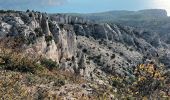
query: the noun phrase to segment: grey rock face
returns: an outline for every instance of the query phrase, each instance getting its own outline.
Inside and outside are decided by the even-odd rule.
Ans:
[[[44,32],[46,36],[50,36],[51,35],[49,27],[48,20],[49,19],[47,15],[43,14],[42,15],[41,26],[43,30],[43,34]]]

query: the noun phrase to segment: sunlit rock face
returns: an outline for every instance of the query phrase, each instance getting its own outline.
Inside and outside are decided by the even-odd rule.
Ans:
[[[162,57],[166,55],[166,52],[161,51],[163,49],[167,49],[169,46],[161,41],[157,33],[153,33],[147,32],[143,30],[136,30],[135,28],[122,26],[114,24],[110,24],[104,23],[98,24],[79,17],[73,17],[68,15],[60,14],[49,15],[44,13],[34,12],[8,12],[0,15],[0,38],[11,37],[19,37],[25,40],[19,43],[23,44],[20,48],[26,53],[29,53],[33,55],[40,56],[50,59],[57,62],[60,66],[60,68],[71,71],[78,74],[89,77],[93,75],[94,72],[98,72],[102,71],[101,75],[110,74],[114,74],[116,73],[122,76],[129,76],[131,71],[133,70],[133,66],[137,66],[138,64],[143,63],[147,60],[157,59],[158,57]],[[166,59],[162,59],[159,61],[165,62]],[[161,52],[161,56],[159,53]]]

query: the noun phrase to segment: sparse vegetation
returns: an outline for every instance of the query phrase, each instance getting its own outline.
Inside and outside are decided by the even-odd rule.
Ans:
[[[52,41],[53,37],[51,36],[45,36],[45,41],[48,42]]]
[[[62,24],[59,24],[59,26],[62,30],[64,28],[64,24],[60,23]]]
[[[146,99],[146,100],[150,98],[161,98],[167,100],[170,98],[168,95],[170,95],[167,93],[165,88],[168,87],[167,78],[168,76],[163,73],[164,71],[164,67],[162,66],[159,67],[154,64],[142,64],[138,66],[137,66],[134,71],[135,78],[125,78],[118,76],[111,76],[109,79],[112,86],[117,88],[118,89],[117,93],[119,94],[115,94],[119,97],[120,95],[122,99],[132,99],[137,98]]]
[[[57,69],[59,68],[59,65],[57,64],[58,63],[50,59],[43,58],[42,60],[41,58],[41,64],[46,67],[50,70]]]
[[[136,68],[134,72],[134,73],[136,77],[136,81],[134,81],[132,86],[132,90],[135,94],[133,95],[137,96],[152,98],[156,97],[156,98],[160,97],[158,98],[163,98],[167,96],[168,98],[168,93],[167,95],[163,89],[164,87],[168,87],[168,84],[165,84],[166,78],[167,77],[169,76],[164,75],[164,67],[162,66],[159,67],[154,64],[142,64],[137,67]],[[164,92],[164,96],[163,97],[162,92]]]
[[[82,51],[83,53],[87,53],[87,49],[85,47]]]
[[[27,9],[26,13],[27,11],[27,13],[31,11],[28,9]]]
[[[128,49],[131,51],[133,51],[133,48]]]
[[[16,71],[27,72],[35,73],[36,69],[37,71],[38,65],[36,62],[38,61],[35,59],[33,59],[23,55],[22,53],[15,52],[9,49],[7,49],[3,48],[2,50],[1,48],[0,57],[1,58],[3,63],[1,63],[1,66],[3,69]]]
[[[114,59],[116,56],[117,55],[113,54],[111,55],[111,59]]]
[[[121,52],[119,53],[121,57],[122,56],[125,55]]]
[[[34,32],[35,31],[37,37],[39,37],[43,36],[43,32],[41,28],[35,28]]]
[[[1,10],[0,9],[0,13],[5,13],[7,11]]]
[[[54,82],[54,86],[59,86],[60,87],[64,85],[65,85],[65,80],[59,79]]]

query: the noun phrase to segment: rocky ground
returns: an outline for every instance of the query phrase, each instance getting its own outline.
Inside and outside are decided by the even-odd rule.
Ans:
[[[103,23],[98,24],[94,22],[77,17],[75,17],[63,14],[55,14],[49,15],[45,13],[30,11],[25,12],[17,11],[0,11],[0,36],[1,44],[0,53],[1,79],[0,84],[2,93],[0,95],[4,99],[16,98],[17,99],[44,99],[71,100],[82,99],[86,100],[103,99],[109,100],[122,99],[134,99],[138,98],[149,99],[153,98],[160,99],[158,98],[168,99],[170,90],[169,83],[170,83],[169,76],[169,65],[170,67],[169,58],[169,45],[162,41],[157,33],[148,32],[142,29],[143,30],[136,29],[132,27]]]

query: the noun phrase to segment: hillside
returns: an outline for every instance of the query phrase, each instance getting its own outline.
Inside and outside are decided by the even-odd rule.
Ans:
[[[149,10],[132,11],[112,11],[99,13],[83,14],[70,14],[70,15],[83,17],[83,18],[95,21],[101,23],[106,23],[104,22],[113,23],[134,27],[141,29],[144,29],[148,31],[155,32],[159,33],[160,37],[161,37],[166,40],[164,41],[168,43],[170,42],[168,41],[170,30],[169,31],[170,26],[170,17],[167,16],[167,12],[165,10],[159,9],[147,9]]]
[[[72,16],[69,14],[49,14],[38,12],[29,11],[25,12],[17,11],[2,11],[0,14],[0,38],[1,42],[0,55],[0,69],[1,73],[0,78],[4,81],[0,81],[0,90],[3,91],[0,95],[4,99],[14,98],[19,99],[42,99],[46,98],[57,99],[64,99],[68,100],[73,99],[81,100],[79,99],[88,100],[101,100],[105,99],[110,100],[115,99],[158,98],[169,99],[170,91],[169,82],[170,84],[169,73],[169,69],[170,65],[169,60],[170,49],[168,44],[162,39],[158,33],[153,32],[138,28],[111,23],[103,23],[94,22],[84,18]],[[159,17],[166,17],[166,13],[162,13]],[[149,13],[144,11],[139,11],[142,13]],[[19,88],[19,92],[16,92],[17,88]],[[154,16],[157,16],[156,12]],[[16,84],[18,85],[11,85]]]
[[[101,22],[114,21],[117,19],[126,20],[137,20],[137,21],[150,19],[165,18],[167,17],[167,12],[165,10],[159,9],[148,9],[148,10],[132,11],[121,10],[119,11],[112,11],[97,13],[89,13],[85,14],[73,13],[69,13],[74,16],[79,16],[89,19]]]

